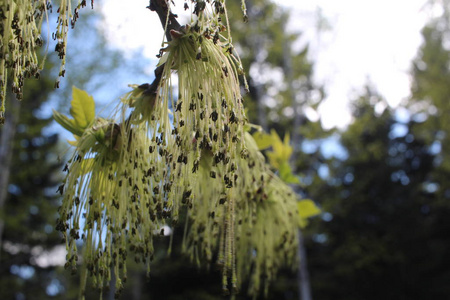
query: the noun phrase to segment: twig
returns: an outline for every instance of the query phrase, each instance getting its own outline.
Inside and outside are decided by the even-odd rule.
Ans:
[[[163,28],[164,30],[166,25],[167,19],[166,20],[168,14],[169,16],[169,21],[167,24],[167,29],[165,33],[168,41],[169,41],[173,40],[170,34],[170,30],[175,30],[179,31],[181,27],[181,26],[176,19],[178,15],[176,15],[171,12],[167,13],[169,8],[167,2],[170,0],[150,0],[150,4],[147,8],[157,13],[160,19]]]
[[[165,33],[167,40],[170,41],[172,40],[172,36],[170,35],[170,31],[173,30],[179,31],[181,29],[181,25],[179,23],[176,19],[178,16],[169,11],[169,7],[167,3],[169,0],[150,0],[150,4],[147,8],[157,13],[160,19],[162,27],[165,29],[167,23],[167,29]],[[144,93],[148,95],[156,94],[159,84],[161,80],[164,67],[164,63],[158,67],[154,70],[155,77],[154,81],[150,84],[146,83],[139,86],[140,89],[145,89]],[[167,15],[169,18],[168,23],[167,20]]]

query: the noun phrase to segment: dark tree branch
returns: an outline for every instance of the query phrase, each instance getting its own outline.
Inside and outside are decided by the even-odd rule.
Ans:
[[[168,0],[150,0],[150,4],[147,8],[157,13],[161,22],[163,29],[165,29],[167,18],[169,15],[169,19],[167,25],[167,29],[165,33],[167,40],[170,41],[172,40],[172,36],[170,35],[170,31],[173,30],[180,31],[181,26],[177,20],[176,21],[177,16],[169,11]],[[164,67],[164,63],[158,67],[154,70],[155,77],[154,81],[150,84],[146,83],[139,86],[140,89],[145,89],[145,94],[150,95],[156,95],[157,89],[161,80]]]
[[[150,3],[148,7],[151,11],[155,11],[158,15],[160,19],[163,29],[165,29],[167,19],[168,11],[169,8],[167,4],[169,0],[150,0]],[[169,41],[173,40],[170,34],[170,30],[175,30],[179,31],[181,27],[181,26],[176,19],[178,15],[176,15],[171,12],[169,12],[169,20],[165,34],[168,41]]]

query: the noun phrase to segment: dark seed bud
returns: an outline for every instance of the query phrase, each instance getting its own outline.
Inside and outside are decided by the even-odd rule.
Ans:
[[[56,192],[58,193],[59,192],[61,196],[63,194],[64,188],[64,184],[61,184],[58,188]]]
[[[182,101],[179,101],[177,104],[175,112],[176,111],[177,113],[177,111],[181,111],[182,105]]]
[[[218,118],[218,114],[217,111],[213,111],[210,116],[213,121],[216,122]]]

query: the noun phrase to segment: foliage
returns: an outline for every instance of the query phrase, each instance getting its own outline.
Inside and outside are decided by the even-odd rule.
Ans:
[[[445,67],[450,61],[450,52],[447,46],[450,30],[450,26],[448,22],[449,6],[444,6],[444,12],[442,16],[429,23],[422,31],[424,42],[419,51],[419,56],[414,60],[413,70],[414,80],[412,86],[412,97],[410,106],[413,114],[413,119],[419,120],[412,130],[415,136],[425,141],[429,147],[429,151],[436,155],[433,165],[435,170],[427,179],[426,185],[433,185],[437,187],[435,195],[440,205],[446,208],[450,195],[448,189],[447,179],[450,171],[450,165],[448,157],[448,153],[450,153],[450,124],[447,117],[450,113],[450,105],[448,99],[450,92],[449,86],[447,83],[450,78],[450,71]]]
[[[448,258],[440,254],[449,247],[448,238],[440,232],[448,231],[448,223],[443,216],[448,213],[448,206],[437,206],[435,195],[427,190],[427,180],[434,171],[433,156],[426,141],[415,135],[413,129],[420,125],[414,121],[399,123],[392,110],[387,109],[379,115],[375,110],[375,105],[384,100],[368,89],[355,103],[354,111],[355,121],[342,135],[342,143],[349,155],[347,160],[335,160],[330,166],[330,174],[325,183],[310,187],[311,195],[320,200],[321,205],[326,213],[326,222],[315,222],[311,228],[314,232],[308,246],[313,287],[315,296],[321,299],[334,299],[338,298],[353,299],[409,299],[444,298],[449,295],[445,284],[440,283],[448,281],[448,273],[439,267],[448,263]],[[398,127],[405,128],[406,133],[399,134]]]
[[[266,154],[268,156],[269,162],[272,166],[279,171],[280,178],[285,182],[292,184],[296,184],[300,183],[298,179],[292,172],[289,161],[293,151],[292,147],[289,144],[289,135],[285,135],[284,141],[282,141],[276,132],[272,130],[270,135],[259,132],[256,132],[253,136],[257,143],[260,150],[263,150],[267,148],[272,147],[274,151],[267,151]]]
[[[34,80],[27,82],[29,93],[25,94],[21,104],[27,107],[15,112],[21,115],[13,144],[10,179],[8,185],[0,188],[8,189],[8,195],[4,205],[1,209],[1,220],[4,224],[4,229],[1,233],[2,240],[0,270],[0,299],[14,299],[22,297],[29,299],[49,299],[45,289],[53,289],[58,293],[65,280],[49,257],[60,246],[60,235],[54,229],[60,199],[54,194],[58,184],[62,177],[58,175],[63,165],[57,161],[58,141],[58,135],[47,128],[52,121],[50,117],[45,118],[41,116],[42,106],[52,89],[53,83],[44,78],[39,81]],[[0,135],[6,133],[0,129]]]
[[[282,141],[276,132],[272,130],[270,135],[258,131],[253,134],[253,137],[260,151],[272,147],[273,151],[267,151],[266,154],[268,156],[270,165],[278,171],[281,181],[282,179],[285,183],[294,184],[300,184],[298,177],[293,174],[290,165],[290,161],[293,150],[289,143],[289,136],[285,136],[284,141]],[[308,223],[308,218],[315,216],[321,213],[321,211],[311,199],[304,199],[297,202],[299,217],[299,225],[304,228]]]
[[[247,72],[249,91],[244,97],[249,120],[262,126],[264,130],[274,129],[282,136],[289,130],[294,143],[300,143],[295,137],[299,135],[316,139],[320,137],[313,129],[321,126],[319,122],[312,122],[304,116],[305,109],[316,109],[323,97],[322,87],[313,84],[313,63],[308,59],[309,51],[308,46],[293,50],[292,43],[299,39],[301,33],[288,25],[290,14],[288,10],[270,0],[255,0],[247,2],[248,23],[243,23],[236,16],[240,12],[239,1],[230,1],[227,5],[233,30],[233,40],[241,56],[243,67]],[[300,116],[300,122],[296,125],[296,114],[292,111],[296,108]]]
[[[64,115],[54,110],[53,111],[53,115],[56,121],[64,128],[73,134],[78,139],[82,136],[85,129],[94,122],[95,110],[95,104],[93,98],[84,91],[80,90],[73,86],[73,99],[71,102],[71,107],[70,112],[73,118],[72,120],[68,118]]]

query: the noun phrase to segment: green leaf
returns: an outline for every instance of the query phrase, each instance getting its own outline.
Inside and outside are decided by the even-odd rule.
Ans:
[[[288,161],[284,161],[280,164],[279,169],[279,176],[285,183],[292,184],[299,184],[300,182],[297,176],[295,176],[292,172],[291,166],[290,165]]]
[[[260,151],[268,148],[271,147],[274,142],[273,137],[272,135],[266,134],[266,133],[257,131],[253,134],[253,138],[255,141]]]
[[[73,117],[75,122],[79,127],[84,129],[94,120],[95,114],[95,105],[93,97],[86,92],[73,86],[72,93],[72,97],[70,113]]]
[[[289,134],[286,133],[286,134],[283,142],[275,130],[271,130],[271,133],[273,141],[272,148],[273,146],[273,152],[276,156],[279,161],[289,161],[289,159],[293,151],[293,149],[290,145],[290,139]]]
[[[77,136],[82,136],[84,129],[78,126],[73,119],[70,119],[66,116],[60,113],[55,110],[53,110],[53,117],[57,123],[58,123],[64,128],[73,134]]]
[[[299,226],[301,227],[305,227],[308,223],[307,218],[309,218],[317,215],[321,213],[322,212],[319,207],[317,207],[315,203],[312,200],[308,199],[303,199],[305,200],[298,201],[297,204],[298,211],[300,219]]]

